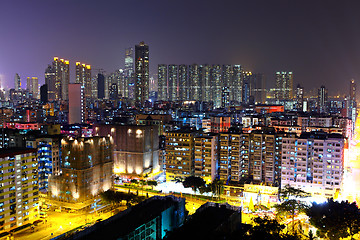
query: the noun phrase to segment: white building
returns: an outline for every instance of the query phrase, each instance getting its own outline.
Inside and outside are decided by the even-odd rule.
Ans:
[[[338,134],[329,134],[322,132],[311,132],[309,133],[304,133],[299,137],[284,137],[282,141],[281,187],[289,185],[296,188],[300,188],[307,192],[311,193],[314,197],[318,196],[327,197],[333,197],[339,190],[340,192],[343,176],[343,167],[344,155],[343,151],[344,147],[344,139],[342,135]]]

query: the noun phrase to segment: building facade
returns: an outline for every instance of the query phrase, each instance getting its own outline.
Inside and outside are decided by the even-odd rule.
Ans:
[[[39,198],[38,175],[38,164],[36,154],[36,149],[25,149],[14,148],[12,149],[1,150],[0,157],[0,164],[1,168],[0,172],[1,176],[0,187],[0,229],[8,231],[12,229],[34,221],[39,217]]]

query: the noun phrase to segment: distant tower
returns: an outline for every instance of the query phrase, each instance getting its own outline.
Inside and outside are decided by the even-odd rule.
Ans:
[[[29,92],[30,93],[31,93],[33,98],[36,99],[40,98],[39,97],[39,89],[38,78],[36,77],[28,77],[27,80],[27,88],[26,88]]]
[[[46,104],[48,101],[48,86],[49,85],[45,84],[41,86],[40,89],[40,100],[41,104]]]
[[[56,100],[56,74],[54,69],[52,65],[48,65],[48,66],[45,71],[45,83],[47,86],[48,101],[52,101]]]
[[[265,103],[266,96],[266,92],[265,79],[264,75],[260,73],[256,73],[258,74],[252,74],[252,75],[250,83],[251,87],[250,86],[251,91],[250,96],[252,96],[254,100],[254,103]]]
[[[149,98],[149,46],[144,43],[145,42],[140,42],[140,44],[135,46],[135,98],[135,102],[137,106],[140,106],[144,104]]]
[[[78,83],[73,83],[75,84],[69,84],[69,124],[84,123],[85,123],[85,114],[86,112],[84,94],[84,87],[82,84]]]
[[[325,86],[321,86],[319,90],[318,91],[318,109],[320,113],[326,113],[327,111],[328,94],[328,92]]]
[[[353,78],[350,82],[350,101],[353,103],[350,103],[354,106],[356,106],[356,104],[354,105],[352,104],[356,102],[356,86],[355,81]]]
[[[222,101],[222,87],[223,85],[221,79],[221,66],[219,65],[212,65],[210,72],[212,87],[211,85],[212,93],[212,101],[214,101],[214,107],[217,108],[221,107]]]
[[[92,93],[91,74],[91,67],[90,65],[78,62],[76,62],[76,78],[75,83],[79,83],[83,85],[81,86],[84,86],[85,92],[85,98],[87,99],[91,99]]]
[[[127,48],[125,51],[125,61],[124,78],[126,87],[125,90],[125,97],[132,99],[134,98],[134,63],[133,52],[133,48]]]
[[[158,99],[167,101],[168,99],[168,90],[167,71],[167,65],[165,64],[159,64],[158,67]]]
[[[15,91],[21,91],[21,79],[18,73],[15,74],[14,82],[15,88],[14,87]]]
[[[181,101],[185,101],[189,100],[189,89],[188,72],[188,66],[184,64],[180,65],[179,66],[179,98]]]
[[[197,64],[193,64],[189,66],[189,73],[190,91],[190,99],[188,100],[193,100],[197,101],[200,100],[200,95],[201,93],[200,88],[199,69],[199,65]]]
[[[243,74],[243,78],[242,95],[242,103],[247,104],[251,103],[250,102],[250,98],[252,91],[251,86],[252,88],[252,84],[251,84],[253,80],[252,81],[253,76],[252,72],[244,72]]]
[[[105,78],[103,74],[102,73],[98,73],[97,78],[97,82],[98,86],[97,84],[98,93],[97,91],[98,95],[98,99],[104,99],[105,97]]]
[[[293,73],[291,72],[276,72],[276,91],[275,96],[277,100],[291,100],[293,97]]]
[[[169,94],[169,99],[170,101],[174,101],[178,100],[179,94],[178,70],[178,66],[176,65],[168,65],[168,76]]]
[[[234,65],[233,68],[233,72],[232,83],[234,86],[232,89],[232,91],[233,101],[238,104],[241,103],[242,95],[242,89],[243,83],[242,74],[242,70],[241,65]]]
[[[67,60],[57,58],[59,57],[54,57],[54,60],[52,64],[55,74],[55,87],[56,91],[55,92],[55,99],[58,100],[68,100],[68,90],[70,79],[69,61]]]
[[[304,95],[304,88],[299,85],[301,84],[298,84],[296,90],[296,105],[297,111],[303,111],[303,107]]]
[[[203,101],[209,102],[212,101],[211,88],[211,66],[206,64],[204,65],[200,65],[199,68],[199,72],[200,78],[199,76],[199,81],[201,88],[200,100]]]

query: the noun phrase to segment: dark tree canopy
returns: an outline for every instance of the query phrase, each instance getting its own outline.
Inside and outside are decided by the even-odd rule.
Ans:
[[[333,200],[334,199],[330,199],[326,202],[321,204],[313,203],[311,207],[307,210],[307,214],[310,220],[310,223],[318,229],[317,234],[318,236],[332,240],[349,237],[353,238],[355,234],[360,232],[360,212],[355,202],[351,203],[347,201],[338,202]]]
[[[194,191],[195,192],[200,188],[204,187],[205,185],[205,181],[200,177],[193,176],[189,176],[188,178],[187,176],[183,182],[183,186],[186,188],[187,188],[191,187]]]

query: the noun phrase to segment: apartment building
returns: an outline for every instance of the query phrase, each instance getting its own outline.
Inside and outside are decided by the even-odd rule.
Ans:
[[[195,166],[194,172],[195,176],[202,177],[207,183],[212,182],[215,178],[217,174],[217,170],[218,166],[217,162],[218,156],[218,135],[209,133],[210,134],[202,134],[194,138],[195,146],[195,153],[194,168]]]
[[[165,133],[166,137],[166,143],[165,147],[166,153],[166,180],[173,180],[176,178],[185,178],[194,175],[194,137],[196,132],[190,129],[181,130],[176,131],[172,131]]]
[[[12,229],[28,223],[31,223],[39,217],[39,200],[38,177],[37,173],[38,171],[36,149],[22,148],[12,148],[8,149],[2,149],[0,155],[0,230],[4,230],[8,231]]]
[[[332,197],[340,190],[343,177],[343,167],[344,155],[343,151],[344,145],[344,139],[342,135],[338,134],[330,134],[323,132],[311,132],[309,133],[304,133],[299,137],[284,137],[282,141],[282,160],[281,169],[282,173],[281,186],[283,187],[289,184],[289,185],[297,188],[301,188],[315,196]]]

